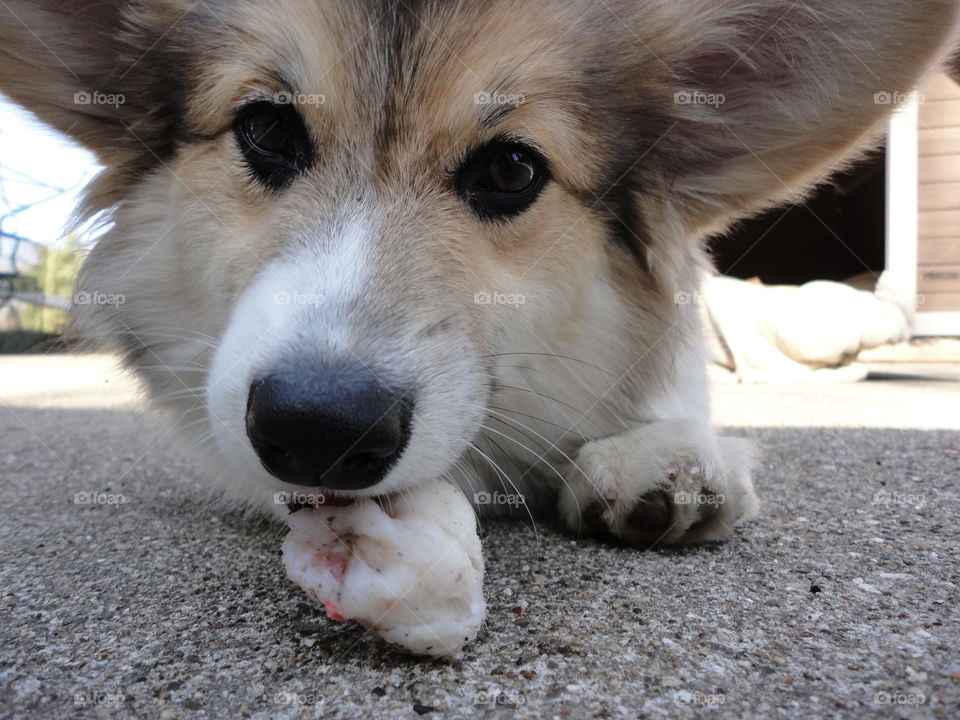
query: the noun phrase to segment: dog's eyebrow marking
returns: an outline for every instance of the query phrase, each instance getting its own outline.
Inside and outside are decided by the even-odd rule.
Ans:
[[[296,89],[298,83],[291,81],[290,77],[281,70],[274,68],[263,68],[263,74],[268,77],[278,86],[291,93]]]
[[[504,122],[510,113],[514,111],[518,107],[516,104],[502,103],[497,103],[485,107],[482,113],[480,124],[487,130],[492,130]]]
[[[498,80],[490,85],[490,90],[479,93],[474,99],[481,107],[480,123],[485,129],[490,130],[503,123],[509,115],[521,105],[527,103],[526,94],[520,90],[520,84],[516,80],[513,73],[506,73]],[[480,97],[483,97],[485,101],[481,102]]]
[[[636,196],[637,186],[636,171],[631,168],[624,173],[620,167],[616,167],[613,172],[613,181],[602,193],[592,193],[593,197],[587,199],[587,204],[599,206],[600,211],[606,213],[608,229],[616,243],[630,252],[642,270],[650,271],[647,253],[652,241],[644,218],[638,211]]]

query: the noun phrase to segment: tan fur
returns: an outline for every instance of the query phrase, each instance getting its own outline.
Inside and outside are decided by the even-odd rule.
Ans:
[[[703,486],[737,499],[709,525],[692,530],[697,512],[664,536],[673,541],[720,536],[755,507],[745,456],[711,430],[697,312],[676,297],[695,292],[706,262],[699,239],[733,220],[802,193],[825,171],[853,155],[880,131],[888,107],[874,103],[876,92],[904,92],[945,54],[958,20],[953,0],[893,1],[671,0],[431,2],[272,0],[198,3],[179,0],[98,3],[10,0],[0,11],[0,87],[42,118],[95,151],[108,166],[88,205],[116,224],[93,253],[80,280],[84,289],[125,295],[126,304],[78,315],[79,331],[96,340],[118,340],[157,398],[190,427],[224,488],[246,499],[268,496],[276,488],[242,440],[242,398],[252,375],[290,350],[322,356],[348,352],[392,380],[415,385],[421,394],[410,451],[378,491],[401,491],[426,475],[448,476],[466,488],[517,483],[533,505],[553,502],[539,487],[565,488],[559,511],[571,527],[595,500],[607,527],[629,542],[641,542],[623,526],[633,502],[660,488],[674,464]],[[283,192],[271,195],[252,183],[231,131],[235,111],[284,91],[324,98],[297,108],[317,147],[316,163]],[[549,159],[551,180],[534,206],[510,221],[481,222],[451,187],[453,173],[471,150],[500,135],[525,140]],[[275,309],[254,300],[273,283],[287,290],[332,295],[320,307]],[[131,101],[115,109],[74,105],[75,91],[123,92]],[[484,291],[523,295],[522,308],[477,304]],[[677,92],[724,95],[715,106],[677,103]],[[477,92],[523,98],[500,109],[476,104]],[[624,456],[645,469],[602,483]],[[670,458],[670,439],[694,426]]]

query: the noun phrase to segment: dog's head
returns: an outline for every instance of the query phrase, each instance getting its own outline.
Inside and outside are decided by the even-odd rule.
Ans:
[[[90,209],[110,209],[111,229],[93,252],[80,282],[91,296],[123,297],[123,304],[79,307],[79,326],[91,336],[118,339],[159,400],[177,408],[194,434],[213,437],[227,482],[246,489],[310,486],[375,493],[399,490],[448,471],[481,427],[503,378],[503,353],[554,353],[605,370],[580,383],[602,409],[662,390],[678,354],[686,353],[695,313],[675,297],[694,289],[702,258],[696,239],[732,220],[799,192],[873,132],[889,108],[880,94],[906,92],[945,45],[957,11],[951,0],[835,2],[831,0],[611,0],[607,2],[371,0],[103,1],[8,0],[0,10],[0,88],[98,154],[108,168],[91,190]]]

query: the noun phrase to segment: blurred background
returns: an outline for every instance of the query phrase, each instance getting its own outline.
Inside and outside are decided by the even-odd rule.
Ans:
[[[0,96],[0,352],[9,353],[57,349],[57,339],[65,328],[76,276],[84,254],[97,239],[90,234],[68,231],[68,224],[82,187],[100,170],[92,154],[70,143],[62,136],[38,123],[27,113]]]

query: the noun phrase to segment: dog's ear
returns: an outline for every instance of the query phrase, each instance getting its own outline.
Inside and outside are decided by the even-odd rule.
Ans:
[[[105,165],[132,173],[159,162],[169,153],[176,138],[184,74],[189,70],[183,66],[170,41],[189,8],[189,2],[178,0],[6,0],[0,4],[0,91],[85,147],[93,151]]]
[[[954,50],[952,59],[948,62],[947,69],[949,75],[953,78],[955,82],[960,83],[960,44]]]
[[[790,198],[822,177],[823,173],[885,130],[884,119],[905,98],[928,67],[943,60],[958,23],[957,0],[861,0],[697,0],[660,4],[662,34],[651,43],[664,70],[668,127],[658,149],[669,184],[668,199],[677,198],[682,221],[689,230],[707,231]]]

